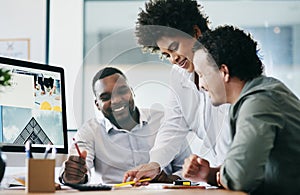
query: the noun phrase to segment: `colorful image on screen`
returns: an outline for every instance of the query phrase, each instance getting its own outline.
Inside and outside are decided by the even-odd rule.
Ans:
[[[0,64],[0,68],[6,69],[10,70],[11,75],[10,86],[2,87],[0,93],[0,142],[20,145],[24,145],[27,140],[31,140],[34,145],[39,145],[52,144],[59,148],[64,146],[62,110],[60,73],[56,72],[47,71],[14,66],[8,66],[4,64]]]

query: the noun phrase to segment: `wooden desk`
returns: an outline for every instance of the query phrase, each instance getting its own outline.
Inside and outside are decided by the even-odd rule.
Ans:
[[[218,189],[210,189],[206,190],[200,189],[157,189],[159,190],[151,189],[150,189],[128,188],[124,189],[118,189],[110,191],[96,191],[84,192],[80,192],[76,190],[66,189],[56,191],[55,194],[66,194],[70,195],[77,194],[85,194],[94,195],[99,194],[120,195],[126,194],[137,195],[143,194],[152,195],[183,195],[181,194],[188,195],[200,195],[198,194],[205,195],[247,195],[246,193],[242,192],[237,192]],[[10,190],[0,190],[0,195],[22,195],[26,194],[24,190],[8,189]],[[34,195],[43,195],[50,194],[52,193],[34,193]]]

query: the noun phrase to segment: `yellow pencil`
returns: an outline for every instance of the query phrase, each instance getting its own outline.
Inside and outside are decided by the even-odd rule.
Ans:
[[[21,184],[25,186],[26,185],[25,180],[25,179],[17,177],[15,177],[13,178]]]
[[[134,183],[140,182],[151,181],[151,178],[146,178],[144,179],[138,180],[137,182],[133,181],[126,182],[113,185],[115,186],[113,187],[121,187],[127,185],[136,184]]]

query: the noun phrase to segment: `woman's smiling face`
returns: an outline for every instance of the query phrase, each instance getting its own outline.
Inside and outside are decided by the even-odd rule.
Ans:
[[[159,48],[163,56],[165,56],[172,64],[176,64],[182,68],[185,69],[189,72],[193,72],[194,70],[194,66],[192,62],[193,57],[193,53],[192,48],[194,44],[196,41],[196,39],[191,37],[177,36],[171,37],[163,36],[157,41],[157,45]]]

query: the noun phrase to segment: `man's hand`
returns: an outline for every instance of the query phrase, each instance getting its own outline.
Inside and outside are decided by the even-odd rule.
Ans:
[[[65,169],[63,175],[63,179],[65,183],[71,183],[73,184],[84,183],[86,182],[86,178],[85,176],[87,172],[87,168],[85,158],[86,160],[87,153],[86,151],[82,151],[81,154],[82,155],[81,157],[77,156],[69,156],[68,160],[65,163]]]
[[[180,176],[174,175],[167,175],[164,171],[160,171],[162,172],[156,176],[152,181],[151,179],[151,183],[172,183],[177,180],[182,178],[178,177]]]
[[[186,158],[183,167],[183,177],[192,181],[198,182],[200,181],[204,182],[208,182],[209,178],[208,179],[210,172],[210,166],[208,161],[204,159],[202,159],[196,155],[192,154],[194,155],[190,155],[190,157]]]
[[[160,167],[158,163],[154,162],[151,162],[147,164],[143,164],[130,170],[125,173],[123,178],[123,182],[126,182],[128,178],[131,181],[137,181],[143,178],[150,178],[152,179],[156,177],[160,172]],[[143,185],[147,185],[150,183],[148,182],[144,182]],[[141,185],[140,183],[136,183],[135,185]]]

